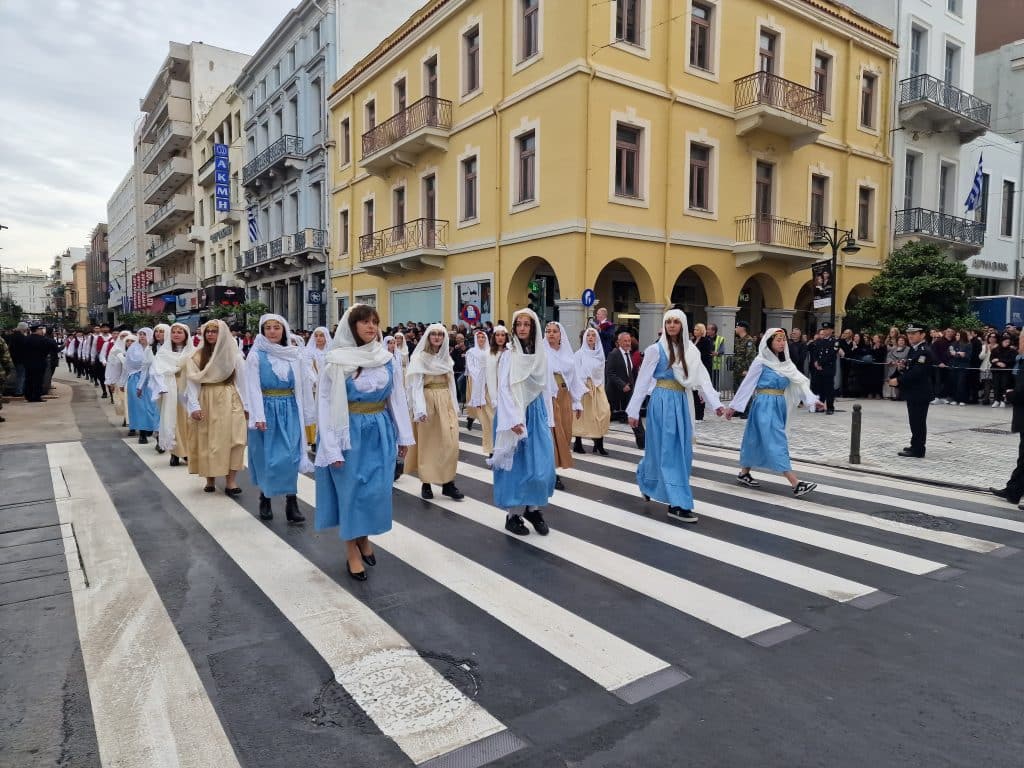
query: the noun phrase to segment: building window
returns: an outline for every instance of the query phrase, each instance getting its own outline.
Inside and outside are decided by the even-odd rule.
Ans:
[[[689,208],[702,211],[711,211],[711,183],[710,179],[711,169],[711,147],[695,143],[690,143],[689,178]]]
[[[975,209],[975,220],[983,225],[987,225],[988,215],[988,201],[990,190],[990,179],[989,174],[983,172],[981,182],[981,192],[979,201]]]
[[[536,131],[530,131],[516,137],[517,175],[517,188],[516,203],[519,204],[536,200]]]
[[[351,161],[351,135],[350,118],[344,118],[340,124],[339,135],[341,162],[342,166],[348,165]]]
[[[772,32],[762,29],[759,36],[759,71],[771,74],[775,74],[777,67],[776,57],[778,40],[778,35]]]
[[[616,0],[616,40],[638,46],[643,46],[642,17],[642,0]]]
[[[876,127],[875,120],[875,101],[876,95],[877,75],[870,73],[863,73],[861,81],[860,120],[860,126],[873,129]]]
[[[832,58],[826,54],[816,51],[814,59],[814,71],[813,75],[814,89],[819,96],[822,108],[825,112],[829,111],[830,103],[830,90]]]
[[[962,16],[962,0],[947,0],[947,8],[948,12],[958,16]]]
[[[463,95],[471,94],[480,88],[480,33],[479,26],[475,26],[463,35],[463,49],[465,66],[464,77],[464,88]]]
[[[817,231],[824,227],[826,220],[827,190],[828,180],[826,176],[814,174],[811,178],[810,225]]]
[[[1003,189],[1001,219],[1000,234],[1005,237],[1012,237],[1013,233],[1014,200],[1015,196],[1015,182],[1003,180]]]
[[[955,178],[954,165],[944,162],[940,164],[939,179],[939,213],[945,213],[950,212],[953,208],[951,199],[954,189],[953,179]]]
[[[424,62],[424,85],[425,95],[435,98],[439,96],[438,73],[438,59],[436,54]]]
[[[616,129],[615,191],[616,196],[638,198],[640,187],[640,172],[639,168],[640,154],[641,129],[620,123]]]
[[[401,237],[404,227],[406,219],[406,207],[405,188],[401,187],[393,190],[393,224],[398,231],[398,236]]]
[[[904,209],[910,209],[915,207],[914,200],[915,200],[916,178],[918,162],[917,154],[907,153],[905,163],[904,195],[903,206]]]
[[[860,240],[869,242],[873,240],[873,229],[874,189],[869,187],[859,187],[858,194],[857,237]]]
[[[925,41],[925,30],[915,26],[911,28],[910,45],[910,77],[915,77],[922,74],[923,70]]]
[[[295,68],[295,50],[294,45],[287,53],[286,61],[287,71],[288,74],[294,72]]]
[[[706,71],[712,71],[712,37],[713,7],[702,3],[694,2],[692,6],[690,28],[690,37],[689,60],[691,66]]]
[[[407,103],[407,91],[405,78],[402,78],[395,82],[393,87],[394,107],[395,114],[398,114],[405,110]]]
[[[349,252],[349,241],[350,237],[349,224],[349,210],[344,210],[340,212],[339,225],[340,241],[339,246],[341,255],[347,255]]]
[[[364,208],[363,213],[364,214],[363,229],[364,234],[370,234],[374,232],[375,220],[374,202],[372,199],[364,202],[363,207]]]
[[[280,85],[281,81],[281,70],[279,62],[278,64],[275,64],[272,70],[272,74],[270,80],[270,85],[272,89],[276,89]]]
[[[312,116],[313,133],[319,133],[323,127],[323,115],[324,105],[322,97],[321,80],[317,79],[312,81],[311,88]]]
[[[945,49],[944,64],[944,79],[947,85],[958,86],[959,82],[960,60],[960,47],[947,42]]]
[[[478,158],[474,156],[462,160],[462,221],[474,220],[478,217],[477,202],[477,178]]]
[[[312,29],[312,35],[313,53],[319,51],[322,46],[321,26],[318,22]]]
[[[367,131],[373,129],[376,125],[376,115],[375,100],[370,100],[365,105],[364,109],[365,113],[364,120]]]
[[[536,55],[539,51],[540,0],[519,0],[521,14],[520,18],[521,30],[521,56],[520,61],[524,61]]]

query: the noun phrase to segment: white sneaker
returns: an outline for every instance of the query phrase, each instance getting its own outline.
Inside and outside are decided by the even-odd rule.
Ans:
[[[992,408],[996,408],[999,407],[1000,403],[999,401],[993,401],[990,407]]]
[[[1005,402],[1003,401],[999,401],[999,407],[1001,408],[1005,408]]]
[[[956,405],[960,407],[964,407],[965,405],[965,403],[961,402],[957,402]]]
[[[931,400],[931,405],[935,405],[942,404],[942,400],[939,398],[935,398],[932,402]]]
[[[944,401],[946,405],[950,405],[953,404],[953,401],[947,399]]]

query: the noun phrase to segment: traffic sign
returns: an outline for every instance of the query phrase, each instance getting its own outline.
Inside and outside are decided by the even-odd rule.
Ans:
[[[593,289],[588,288],[583,291],[581,298],[581,303],[586,307],[592,307],[596,300],[596,295]]]
[[[480,308],[473,304],[465,304],[460,312],[460,319],[464,322],[472,324],[479,322],[481,315]]]
[[[537,293],[540,289],[540,285],[538,281],[529,281],[528,286],[529,292],[533,293]]]
[[[318,290],[309,290],[307,293],[307,303],[311,305],[319,305],[323,303],[323,292]]]

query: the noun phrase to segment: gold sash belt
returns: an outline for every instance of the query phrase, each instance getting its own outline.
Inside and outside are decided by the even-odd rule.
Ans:
[[[450,385],[446,382],[432,382],[424,384],[424,389],[448,389]]]
[[[780,395],[780,396],[785,394],[785,390],[776,388],[761,388],[755,390],[755,394],[766,395]]]
[[[354,414],[371,415],[380,413],[384,411],[386,407],[386,401],[348,401],[348,407],[350,414]]]
[[[658,379],[655,386],[673,391],[680,392],[684,391],[684,387],[674,379]]]
[[[287,396],[291,396],[295,390],[292,389],[262,389],[262,395],[270,397]]]

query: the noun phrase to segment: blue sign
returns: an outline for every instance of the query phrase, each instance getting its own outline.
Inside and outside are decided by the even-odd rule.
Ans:
[[[593,306],[596,300],[596,295],[593,289],[588,288],[583,291],[581,298],[581,302],[585,307],[589,307]]]
[[[323,304],[323,292],[318,290],[309,290],[307,293],[307,303],[311,305],[319,305]]]
[[[230,174],[229,147],[225,144],[214,144],[214,154],[215,210],[219,212],[227,212],[231,211],[230,196]]]

